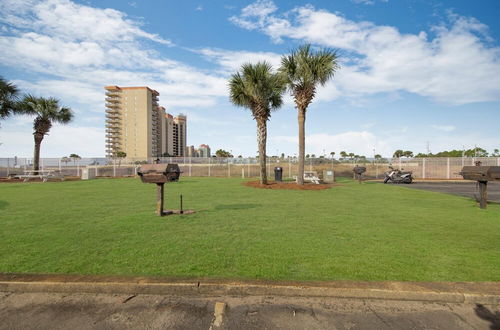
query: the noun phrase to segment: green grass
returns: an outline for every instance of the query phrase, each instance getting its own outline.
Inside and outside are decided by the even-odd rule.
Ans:
[[[179,193],[184,195],[185,207],[197,210],[197,214],[159,218],[155,214],[155,185],[142,183],[137,179],[103,179],[87,181],[15,184],[0,184],[0,272],[136,275],[159,275],[163,276],[285,280],[403,280],[434,281],[500,281],[500,205],[494,203],[486,210],[479,209],[472,200],[455,196],[373,183],[359,184],[349,181],[331,189],[320,191],[263,190],[242,186],[243,180],[223,178],[182,178],[180,183],[166,184],[166,208],[178,208]]]

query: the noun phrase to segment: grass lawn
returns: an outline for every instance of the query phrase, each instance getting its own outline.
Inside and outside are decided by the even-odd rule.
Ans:
[[[345,180],[342,186],[320,191],[269,190],[244,187],[241,179],[217,178],[181,178],[181,182],[166,185],[166,208],[178,208],[179,194],[184,194],[185,207],[197,210],[197,214],[159,218],[155,214],[156,185],[141,183],[139,179],[102,179],[87,181],[15,184],[0,184],[0,272],[136,275],[159,275],[163,276],[285,280],[349,280],[500,281],[500,204],[493,204],[486,210],[479,209],[472,200],[455,196],[374,183],[359,184]]]

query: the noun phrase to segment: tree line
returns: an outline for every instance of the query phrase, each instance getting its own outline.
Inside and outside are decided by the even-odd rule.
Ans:
[[[489,157],[487,156],[496,157],[500,157],[500,149],[494,149],[492,153],[488,153],[485,149],[478,147],[469,149],[459,150],[442,151],[437,153],[419,153],[414,156],[413,152],[409,151],[405,151],[398,149],[393,154],[393,158],[398,158],[405,157],[410,158],[414,157],[419,158],[442,157]]]

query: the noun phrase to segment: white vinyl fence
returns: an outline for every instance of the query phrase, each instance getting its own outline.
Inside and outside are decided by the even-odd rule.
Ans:
[[[461,179],[459,172],[464,165],[473,165],[477,161],[481,161],[483,165],[493,165],[500,166],[500,157],[474,158],[433,158],[403,158],[380,161],[373,160],[361,161],[339,161],[335,159],[324,158],[306,159],[306,170],[317,171],[320,175],[323,170],[334,170],[337,176],[352,176],[352,168],[356,165],[367,166],[366,178],[383,178],[383,173],[388,170],[389,163],[396,168],[413,171],[414,177],[418,179]],[[258,158],[211,158],[189,157],[165,157],[160,159],[161,163],[178,163],[184,176],[203,177],[258,177],[260,172]],[[65,162],[57,158],[41,158],[40,163],[41,169],[59,171],[66,176],[81,176],[83,167],[95,172],[97,177],[115,177],[134,176],[140,164],[151,163],[156,159],[130,159],[84,158]],[[0,158],[0,177],[6,177],[18,175],[33,168],[33,158],[11,157],[13,158]],[[277,158],[268,158],[267,170],[268,176],[273,177],[275,167],[283,167],[283,177],[290,178],[297,175],[298,168],[296,159],[290,158],[281,159]]]

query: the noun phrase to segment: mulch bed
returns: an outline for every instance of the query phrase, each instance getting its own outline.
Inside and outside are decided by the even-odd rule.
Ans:
[[[335,186],[340,186],[340,184],[333,183],[323,184],[306,183],[302,186],[298,185],[294,182],[281,182],[269,181],[267,185],[260,184],[260,181],[249,181],[244,183],[245,186],[256,188],[265,189],[288,190],[322,190],[331,188]]]

